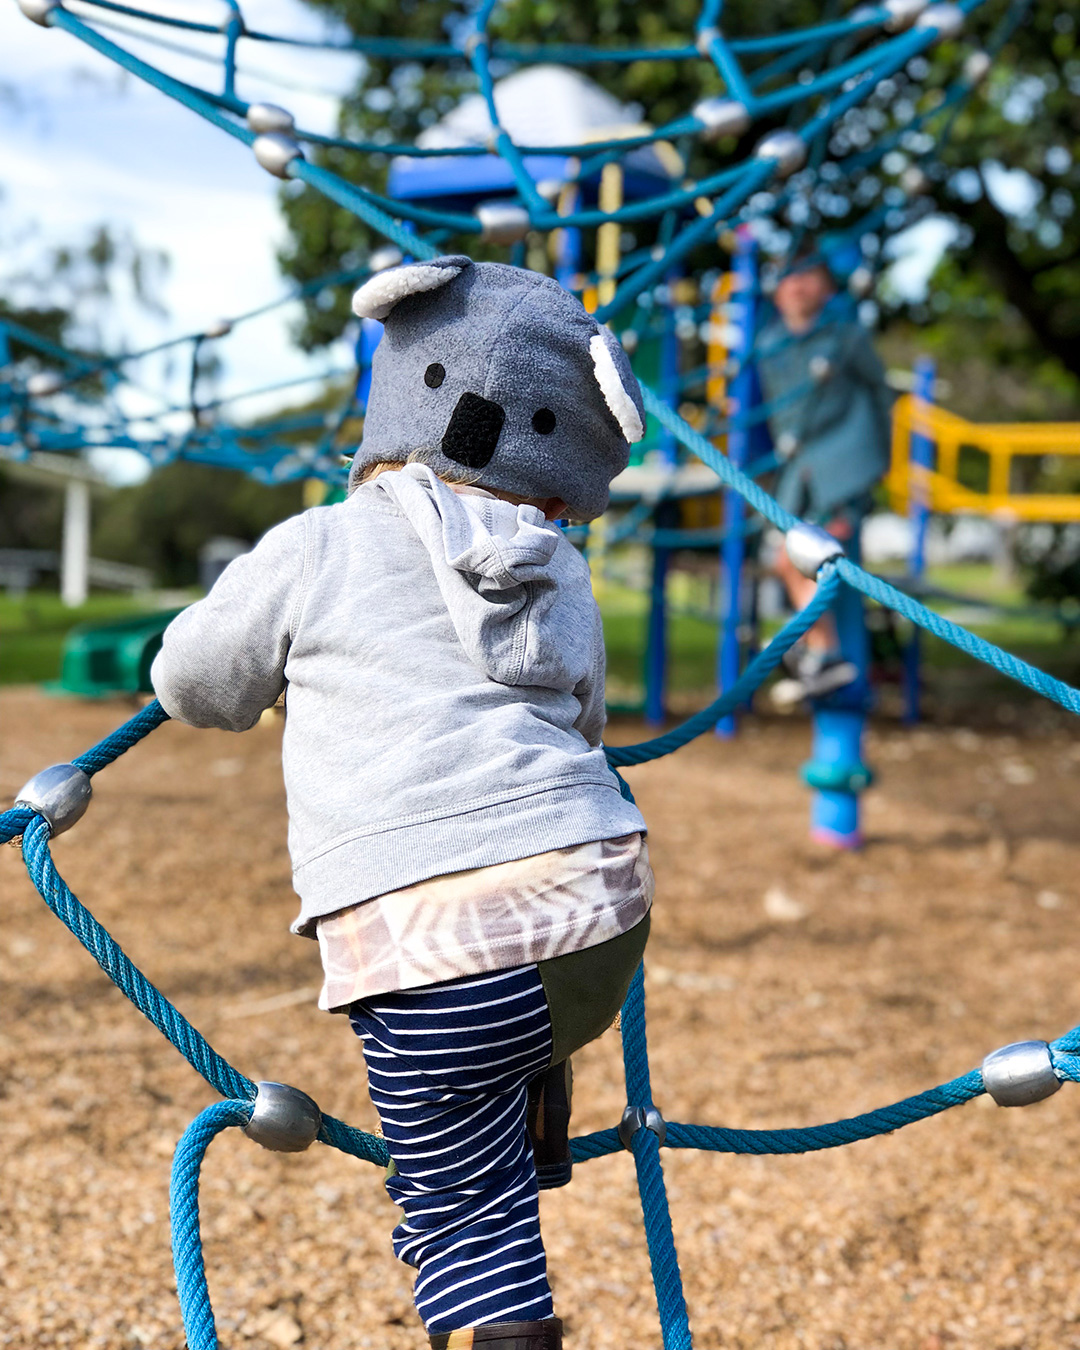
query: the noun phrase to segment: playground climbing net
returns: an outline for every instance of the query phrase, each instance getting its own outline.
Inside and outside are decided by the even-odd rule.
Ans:
[[[0,842],[21,837],[24,860],[36,889],[119,988],[224,1099],[201,1112],[181,1137],[174,1156],[170,1198],[175,1269],[185,1332],[190,1350],[215,1350],[217,1342],[202,1253],[198,1201],[199,1172],[208,1144],[222,1129],[237,1125],[266,1147],[295,1152],[317,1141],[383,1166],[390,1160],[382,1140],[324,1114],[304,1092],[278,1083],[254,1083],[228,1063],[136,967],[112,937],[78,901],[55,867],[49,846],[51,836],[75,825],[90,804],[93,776],[168,719],[156,700],[110,736],[68,764],[51,766],[28,782],[10,810],[0,814]],[[633,1153],[665,1350],[688,1350],[692,1343],[660,1159],[660,1147],[758,1154],[795,1153],[835,1147],[898,1129],[989,1092],[1000,1105],[1023,1105],[1051,1095],[1065,1080],[1080,1081],[1080,1025],[1053,1042],[1025,1041],[992,1052],[979,1068],[915,1096],[859,1116],[812,1127],[775,1130],[741,1130],[665,1121],[652,1098],[645,1023],[644,972],[640,967],[622,1010],[621,1025],[627,1104],[619,1125],[572,1140],[572,1154],[578,1162],[626,1149]],[[614,770],[665,756],[713,728],[757,689],[792,645],[834,601],[839,587],[846,583],[1076,714],[1080,712],[1080,693],[939,616],[842,557],[830,535],[795,520],[705,443],[688,447],[700,454],[706,447],[730,472],[730,485],[787,532],[787,546],[795,564],[819,582],[815,596],[749,665],[737,683],[701,713],[651,741],[606,750]]]
[[[314,190],[352,214],[400,253],[422,258],[480,243],[519,259],[526,238],[575,236],[597,229],[600,319],[624,323],[652,304],[657,291],[723,233],[796,204],[826,199],[848,216],[871,182],[880,190],[871,210],[842,226],[852,243],[897,231],[913,219],[960,107],[991,68],[995,53],[1021,18],[1029,0],[1014,0],[984,47],[969,50],[952,81],[913,101],[914,79],[930,69],[924,55],[938,43],[962,38],[969,17],[987,1],[882,0],[826,22],[767,35],[731,37],[724,30],[721,0],[704,0],[694,30],[681,45],[636,48],[503,41],[495,0],[463,7],[442,43],[371,37],[301,39],[249,27],[238,0],[224,0],[222,22],[199,22],[108,0],[86,0],[76,13],[56,0],[17,0],[35,23],[63,30],[244,144],[268,173]],[[198,404],[196,386],[200,350],[267,308],[157,346],[191,347],[190,425],[175,429],[184,408],[165,398],[154,414],[125,412],[121,395],[136,363],[151,351],[96,357],[70,352],[11,325],[0,326],[0,452],[11,456],[105,445],[140,450],[156,465],[180,457],[244,470],[269,482],[300,476],[341,481],[340,433],[358,407],[352,389],[338,415],[300,415],[247,427],[229,420],[223,401]],[[411,62],[471,73],[488,126],[436,145],[427,135],[399,145],[306,131],[284,107],[241,99],[244,51],[260,47],[333,50],[404,66]],[[559,66],[577,69],[657,63],[704,64],[723,93],[703,98],[658,127],[624,125],[568,144],[527,144],[507,130],[494,71]],[[176,50],[177,38],[201,42],[200,57],[219,65],[218,89],[198,86],[169,74],[114,40],[123,34],[137,46]],[[362,266],[302,285],[285,299],[305,298],[361,279],[387,256],[377,248]],[[391,161],[387,186],[381,193],[336,171],[343,152],[355,162]],[[19,378],[4,349],[12,339],[56,368]],[[460,180],[496,183],[489,201],[475,190],[467,200],[445,184]],[[621,256],[620,233],[641,227],[648,242]],[[602,186],[607,170],[617,169],[620,186],[613,201]],[[111,396],[107,409],[87,406],[103,384]],[[600,237],[617,240],[602,264]],[[426,171],[424,192],[409,190]]]
[[[297,129],[283,110],[244,103],[236,94],[236,53],[242,42],[285,42],[285,37],[248,30],[234,0],[223,29],[153,14],[107,0],[92,0],[94,10],[171,27],[223,34],[224,90],[218,94],[181,83],[119,47],[86,20],[52,0],[18,0],[30,19],[65,30],[247,144],[270,172],[308,184],[343,206],[413,257],[433,257],[451,236],[468,235],[508,243],[532,230],[578,228],[666,214],[673,223],[662,249],[625,267],[602,318],[636,301],[717,230],[771,209],[800,172],[823,173],[830,129],[879,85],[939,39],[956,35],[981,0],[925,5],[924,0],[886,0],[833,23],[772,37],[729,40],[720,29],[720,0],[706,0],[694,39],[676,50],[614,51],[501,45],[489,35],[495,5],[485,0],[459,43],[424,47],[383,41],[382,54],[405,59],[469,62],[491,118],[490,145],[456,153],[497,153],[511,169],[515,196],[499,203],[500,211],[434,212],[354,186],[307,157],[304,147],[338,142]],[[205,1109],[185,1131],[175,1153],[171,1191],[173,1250],[185,1333],[191,1350],[214,1350],[217,1344],[201,1248],[198,1202],[198,1175],[207,1146],[219,1131],[237,1125],[265,1146],[293,1152],[317,1141],[380,1165],[389,1162],[384,1141],[325,1114],[302,1091],[278,1084],[255,1083],[230,1065],[146,978],[68,888],[50,856],[50,838],[75,824],[90,804],[92,777],[168,719],[156,701],[96,746],[69,763],[48,768],[25,785],[13,808],[0,814],[0,842],[19,838],[30,877],[44,899],[127,996],[224,1099]],[[627,141],[561,147],[586,170],[663,139],[740,133],[759,118],[816,103],[807,121],[765,135],[748,158],[714,174],[612,211],[556,212],[528,171],[529,147],[515,144],[499,123],[490,64],[495,60],[584,64],[594,60],[711,60],[728,93],[698,105],[675,122]],[[628,1104],[618,1125],[572,1141],[578,1162],[627,1148],[634,1157],[665,1350],[689,1350],[691,1339],[660,1160],[660,1147],[763,1154],[822,1150],[894,1130],[989,1092],[1001,1105],[1021,1105],[1051,1095],[1064,1080],[1080,1081],[1080,1026],[1053,1042],[1029,1041],[994,1051],[973,1071],[914,1097],[850,1119],[795,1130],[740,1130],[665,1121],[651,1097],[642,970],[638,970],[620,1020]],[[847,585],[1073,713],[1080,713],[1080,693],[955,624],[845,558],[832,538],[794,518],[648,387],[645,406],[671,436],[785,535],[792,560],[819,583],[814,597],[749,664],[737,682],[703,712],[651,741],[607,750],[612,768],[640,764],[672,752],[712,728],[760,686],[783,656]],[[78,422],[34,412],[35,391],[22,390],[14,400],[15,426],[2,429],[11,445],[34,426],[79,449]],[[163,435],[153,442],[159,454],[243,460],[241,439],[200,440],[195,428],[180,447]],[[781,83],[808,53],[856,37],[869,44],[805,82]],[[978,52],[937,111],[957,106],[986,68],[990,57]],[[842,161],[843,172],[863,171],[886,153],[886,143]],[[75,381],[91,363],[59,351]],[[120,379],[127,357],[98,364],[97,371]],[[789,185],[755,206],[756,193],[779,179]],[[391,147],[405,156],[435,154],[415,147]],[[356,40],[350,50],[375,52],[374,41]],[[762,68],[781,84],[763,92]],[[769,63],[747,73],[743,62],[759,58]]]

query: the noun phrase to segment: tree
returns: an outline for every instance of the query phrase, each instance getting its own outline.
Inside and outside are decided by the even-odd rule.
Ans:
[[[834,175],[798,196],[779,221],[790,228],[848,227],[873,207],[897,205],[906,190],[905,170],[926,157],[934,142],[921,130],[909,130],[912,119],[939,104],[962,62],[968,44],[988,42],[1003,19],[1015,22],[982,88],[953,120],[939,163],[930,156],[925,210],[935,209],[956,223],[957,239],[933,285],[934,307],[894,301],[888,315],[926,329],[932,346],[960,336],[968,349],[984,344],[986,358],[1019,360],[1070,400],[1076,398],[1080,364],[1080,214],[1074,209],[1080,178],[1080,62],[1073,9],[1055,0],[992,0],[973,14],[963,40],[945,42],[884,84],[874,99],[847,114],[828,139],[831,154],[843,156],[895,131],[897,144],[887,160],[848,183]],[[700,11],[696,0],[675,0],[661,7],[640,6],[627,0],[526,0],[496,12],[492,35],[510,40],[653,47],[687,42]],[[379,144],[408,142],[476,85],[464,61],[419,63],[371,58],[341,114],[341,134]],[[281,259],[284,270],[301,281],[360,261],[377,240],[347,210],[291,184],[282,197],[291,237]],[[684,112],[701,96],[724,92],[710,61],[634,63],[591,66],[587,72],[623,101],[638,102],[655,125]],[[445,42],[464,19],[446,0],[309,0],[361,35]],[[839,6],[806,0],[731,0],[723,12],[728,32],[764,34],[837,16]],[[345,177],[383,191],[389,156],[330,149],[319,158]],[[348,317],[345,295],[326,307],[310,302],[297,338],[309,349],[338,337]],[[758,123],[747,135],[711,148],[695,140],[681,146],[695,175],[746,153],[768,123]],[[859,43],[849,38],[816,59],[818,65],[850,56]],[[635,244],[649,244],[649,227],[637,228]]]
[[[178,460],[158,470],[140,484],[116,490],[99,508],[94,525],[93,543],[95,555],[150,568],[158,584],[168,586],[188,586],[197,582],[199,549],[212,537],[226,536],[254,543],[269,527],[302,509],[302,485],[298,481],[270,488],[242,473]]]
[[[57,346],[77,350],[93,363],[102,347],[104,315],[120,291],[126,290],[140,308],[163,317],[167,312],[159,297],[159,284],[169,268],[167,254],[141,246],[131,234],[102,223],[92,228],[82,242],[66,242],[33,252],[27,261],[20,261],[19,236],[1,239],[7,264],[0,274],[0,322],[8,321]],[[9,341],[13,360],[41,369],[59,368],[60,363],[40,347],[12,332]]]

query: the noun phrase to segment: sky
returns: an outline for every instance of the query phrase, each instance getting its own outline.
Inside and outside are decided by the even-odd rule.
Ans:
[[[168,317],[154,317],[121,295],[111,309],[105,338],[130,349],[203,329],[218,319],[242,313],[288,291],[274,258],[286,235],[277,205],[279,182],[257,166],[249,149],[60,30],[41,27],[27,20],[11,0],[0,0],[0,237],[5,272],[20,258],[40,257],[47,246],[81,242],[101,222],[132,233],[141,247],[168,253],[171,267],[160,289]],[[359,57],[247,42],[240,46],[238,94],[283,104],[310,130],[333,130],[338,97],[355,83]],[[224,365],[218,393],[226,394],[349,365],[346,343],[309,358],[290,343],[289,330],[298,310],[291,304],[245,326],[214,346]],[[327,22],[296,0],[245,0],[244,17],[252,28],[314,38],[328,34]],[[903,291],[918,292],[946,241],[941,222],[929,221],[902,242],[893,280]],[[215,77],[214,65],[148,45],[128,32],[109,32],[115,41],[181,78],[200,84]],[[146,6],[189,19],[218,23],[229,12],[221,0],[154,0]],[[221,51],[221,40],[168,29],[169,40],[207,54]],[[268,412],[281,395],[236,404],[237,414]],[[162,386],[164,362],[136,370],[148,386]],[[182,397],[183,365],[174,361],[169,388]],[[135,473],[132,461],[111,462],[114,473]],[[119,16],[115,21],[129,30],[138,26]],[[82,8],[100,20],[104,11]]]
[[[171,265],[160,291],[169,315],[157,318],[120,296],[111,319],[111,337],[133,348],[204,328],[214,320],[248,311],[289,290],[274,260],[285,234],[277,204],[279,181],[260,168],[247,148],[164,95],[124,72],[69,34],[29,22],[10,0],[0,6],[0,239],[7,258],[39,256],[46,246],[79,242],[100,222],[132,231],[141,247],[167,252]],[[242,43],[240,94],[286,105],[303,125],[316,130],[332,130],[338,96],[356,80],[357,57]],[[225,366],[220,389],[224,394],[349,364],[346,346],[308,358],[289,342],[289,326],[298,309],[290,306],[244,326],[216,346]],[[254,0],[244,6],[248,22],[261,29],[314,37],[326,32],[325,24],[296,0]],[[130,40],[126,33],[110,37],[183,78],[204,83],[214,67]],[[215,0],[175,0],[166,12],[215,23],[227,10]],[[237,412],[265,411],[278,400],[269,398],[237,404]],[[175,39],[187,46],[200,46],[200,36],[181,33]],[[161,366],[144,372],[151,384],[161,379]],[[177,390],[184,374],[178,363],[171,382]],[[278,75],[287,87],[263,76]]]

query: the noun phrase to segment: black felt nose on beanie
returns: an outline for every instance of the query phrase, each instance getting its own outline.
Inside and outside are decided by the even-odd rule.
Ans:
[[[505,410],[500,404],[467,391],[460,396],[441,442],[442,453],[449,459],[468,468],[480,469],[488,465],[494,455],[505,420]]]

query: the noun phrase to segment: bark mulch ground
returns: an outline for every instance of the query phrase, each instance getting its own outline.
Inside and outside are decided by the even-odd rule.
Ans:
[[[828,854],[806,841],[807,797],[795,774],[809,741],[804,721],[750,722],[735,742],[709,739],[628,775],[649,822],[658,889],[646,979],[655,1097],[667,1118],[760,1127],[816,1123],[880,1106],[969,1069],[990,1049],[1014,1039],[1057,1036],[1080,1018],[1075,935],[1080,914],[1079,741],[1067,724],[1023,713],[1006,729],[875,727],[868,751],[881,779],[867,799],[868,846],[859,856]],[[669,1152],[664,1160],[697,1346],[767,1350],[1079,1350],[1080,1094],[1071,1086],[1027,1111],[1003,1111],[984,1099],[891,1136],[808,1157],[752,1158]],[[213,1094],[111,985],[36,896],[13,849],[0,849],[0,1345],[25,1350],[57,1346],[173,1349],[182,1345],[168,1243],[168,1170],[176,1138]],[[317,1012],[318,948],[287,933],[292,913],[277,724],[238,737],[168,725],[95,780],[95,799],[84,822],[54,845],[60,872],[149,976],[244,1073],[296,1083],[336,1116],[372,1128],[359,1047],[345,1021]],[[388,1250],[394,1213],[375,1169],[318,1146],[300,1156],[270,1155],[231,1130],[211,1146],[201,1191],[210,1285],[223,1347],[406,1350],[426,1343],[411,1307],[409,1273]],[[542,1199],[553,1282],[570,1350],[654,1350],[660,1341],[631,1162],[625,1153],[578,1167],[572,1186]],[[0,804],[36,769],[82,750],[130,713],[123,705],[52,701],[33,690],[0,692]],[[621,1112],[618,1032],[608,1032],[576,1061],[576,1130],[614,1124]],[[623,722],[611,739],[638,739],[641,727]]]

